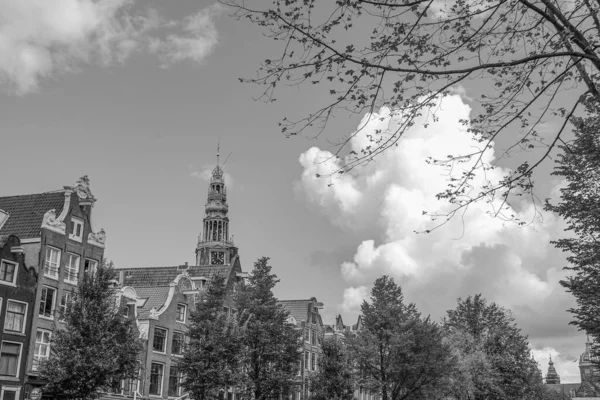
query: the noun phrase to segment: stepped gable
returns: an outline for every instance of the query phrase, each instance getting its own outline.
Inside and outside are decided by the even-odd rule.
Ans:
[[[41,234],[41,227],[45,213],[52,209],[56,210],[56,215],[60,215],[65,203],[65,190],[35,194],[0,197],[0,210],[8,213],[8,217],[4,224],[0,227],[0,234],[13,234],[17,236],[21,239],[38,238]]]

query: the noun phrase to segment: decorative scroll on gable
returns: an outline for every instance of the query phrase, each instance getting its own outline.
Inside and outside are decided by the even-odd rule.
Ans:
[[[159,314],[155,307],[152,307],[149,312],[149,319],[158,320],[159,318]]]
[[[84,175],[77,181],[73,188],[73,189],[78,196],[80,200],[82,200],[87,203],[92,203],[96,201],[96,199],[93,195],[89,187],[90,183],[88,176]],[[80,205],[84,203],[80,201]]]
[[[93,245],[97,247],[104,248],[105,246],[106,237],[106,233],[103,228],[99,231],[94,233],[95,232],[90,232],[88,236],[88,241],[87,239],[88,244]]]
[[[63,234],[66,234],[66,225],[61,219],[57,218],[55,209],[51,209],[45,213],[43,219],[42,224],[42,228],[46,228],[53,231]]]
[[[68,211],[70,207],[71,197],[71,190],[66,190],[64,194],[65,200],[61,214],[57,218],[55,209],[50,210],[45,213],[42,222],[41,227],[57,232],[57,233],[66,234],[66,224],[62,221],[64,221],[67,215]]]
[[[177,278],[177,282],[176,289],[178,293],[184,293],[188,291],[193,290],[193,286],[188,274],[186,270],[184,273],[180,274],[181,275]]]

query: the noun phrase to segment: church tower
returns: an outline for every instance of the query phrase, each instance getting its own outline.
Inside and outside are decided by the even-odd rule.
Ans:
[[[546,383],[549,384],[560,384],[560,378],[554,366],[551,356],[550,355],[548,371],[546,377]]]
[[[228,213],[227,194],[223,171],[219,163],[219,149],[217,149],[217,164],[212,173],[208,189],[208,195],[205,207],[205,216],[203,220],[203,232],[199,235],[196,251],[196,265],[229,265],[238,251],[233,242],[230,235]]]

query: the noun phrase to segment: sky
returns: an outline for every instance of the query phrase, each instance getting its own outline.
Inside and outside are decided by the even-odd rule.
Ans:
[[[481,204],[428,235],[413,233],[432,224],[422,210],[443,210],[448,206],[434,199],[446,182],[440,170],[424,163],[427,156],[444,156],[450,149],[474,144],[457,120],[469,117],[472,107],[468,86],[440,103],[439,120],[426,129],[419,123],[395,147],[368,165],[332,182],[321,177],[336,167],[332,142],[355,131],[364,117],[337,119],[323,136],[284,138],[277,125],[283,116],[308,114],[324,93],[308,86],[283,91],[277,102],[266,104],[255,100],[261,89],[238,82],[239,78],[253,76],[260,62],[273,54],[275,44],[252,25],[229,16],[230,10],[210,1],[174,0],[165,3],[157,0],[70,0],[40,1],[0,0],[0,149],[0,167],[4,172],[0,196],[55,190],[74,183],[81,175],[88,175],[97,201],[93,211],[94,229],[104,228],[107,233],[106,256],[121,268],[194,263],[197,238],[201,230],[207,191],[206,173],[215,167],[217,142],[225,165],[230,207],[230,228],[247,272],[258,258],[266,255],[280,280],[275,293],[281,300],[315,297],[326,305],[323,313],[326,324],[340,313],[346,324],[355,323],[362,300],[368,297],[373,280],[388,273],[402,286],[407,301],[414,302],[422,313],[438,319],[455,306],[457,298],[477,293],[511,310],[522,331],[529,336],[533,352],[545,375],[550,354],[563,382],[579,382],[577,359],[584,349],[585,336],[572,327],[567,309],[576,303],[558,282],[565,277],[565,257],[548,242],[561,236],[565,224],[551,214],[542,214],[525,228],[488,216],[489,206]],[[367,133],[396,124],[398,117],[383,107],[351,143],[354,149],[364,146]],[[552,164],[547,162],[536,177],[544,197],[555,197],[561,182],[549,176]],[[533,208],[526,198],[516,205],[518,215],[531,221]],[[485,155],[492,160],[501,143]]]

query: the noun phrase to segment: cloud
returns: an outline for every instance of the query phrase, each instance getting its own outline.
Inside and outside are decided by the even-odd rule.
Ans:
[[[299,157],[303,170],[300,181],[296,182],[296,190],[304,195],[308,204],[357,241],[356,251],[341,266],[341,274],[347,284],[340,310],[357,313],[375,278],[384,274],[392,275],[402,287],[407,301],[414,302],[423,313],[439,318],[456,305],[457,298],[477,293],[511,310],[524,332],[530,336],[533,347],[548,346],[548,342],[572,338],[576,331],[568,325],[571,316],[565,311],[574,305],[573,299],[558,283],[566,275],[562,268],[566,263],[564,255],[549,244],[550,240],[563,235],[564,223],[553,215],[542,213],[531,225],[522,227],[489,215],[489,211],[500,207],[501,199],[471,205],[465,215],[458,215],[442,227],[427,234],[416,235],[413,231],[423,231],[432,227],[432,221],[423,211],[449,212],[452,205],[437,200],[435,195],[445,189],[449,177],[440,167],[425,163],[427,157],[440,158],[480,146],[466,130],[460,119],[468,120],[471,109],[457,93],[443,99],[439,105],[435,121],[424,127],[424,117],[403,135],[399,145],[378,156],[374,161],[330,181],[315,176],[327,176],[340,167],[342,161],[326,151],[312,147]],[[352,139],[350,146],[356,151],[369,145],[368,135],[395,129],[402,117],[383,107],[377,114],[364,117],[359,126],[366,126]],[[499,181],[507,170],[476,171],[473,182],[474,188],[481,188],[488,180]],[[521,199],[517,210],[507,210],[523,220],[531,220],[535,214],[534,206]],[[494,146],[483,154],[484,162],[494,162]],[[470,166],[467,162],[453,171],[457,175]],[[583,341],[576,346],[583,347]]]
[[[0,0],[0,51],[3,55],[0,59],[0,83],[11,92],[23,94],[37,89],[41,80],[62,73],[75,72],[84,64],[112,65],[123,62],[135,52],[157,53],[165,65],[185,60],[200,62],[210,53],[217,43],[217,34],[214,24],[214,19],[222,9],[215,5],[207,7],[182,21],[170,21],[163,18],[154,10],[147,10],[144,14],[137,10],[135,0],[55,0],[51,1],[37,0]]]

